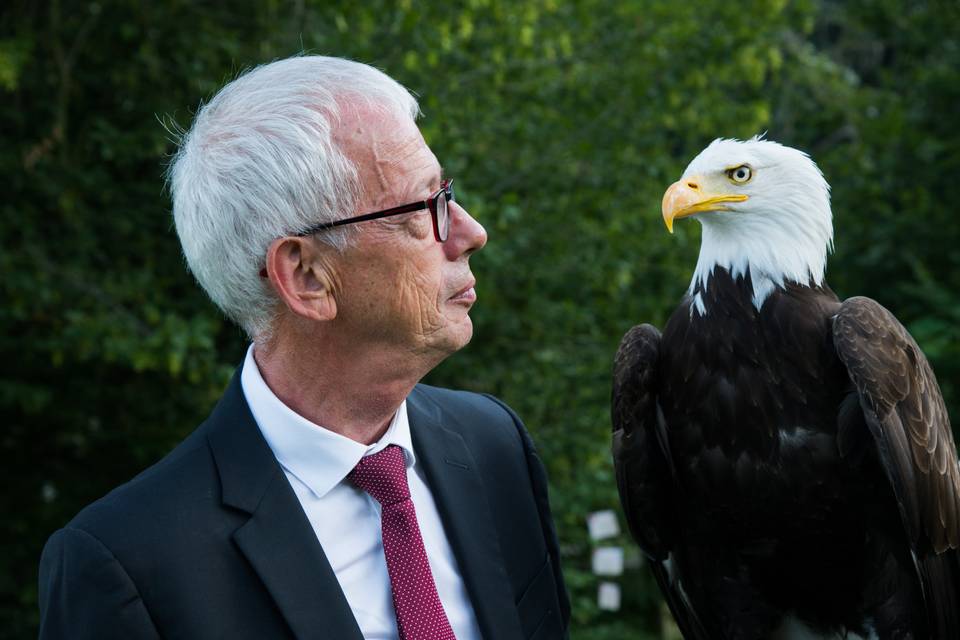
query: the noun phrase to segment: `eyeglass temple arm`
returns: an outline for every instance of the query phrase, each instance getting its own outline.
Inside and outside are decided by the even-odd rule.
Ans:
[[[422,210],[429,207],[427,201],[408,204],[377,212],[320,224],[313,227],[306,231],[299,234],[301,236],[311,235],[320,231],[339,226],[382,218],[394,215]]]

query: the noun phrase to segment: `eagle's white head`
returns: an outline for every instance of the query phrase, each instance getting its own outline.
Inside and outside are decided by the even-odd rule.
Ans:
[[[735,277],[749,272],[753,286],[753,302],[758,310],[772,291],[788,282],[822,285],[828,252],[832,249],[833,233],[829,186],[815,163],[804,152],[758,137],[748,140],[716,139],[691,162],[680,179],[669,188],[663,198],[663,218],[671,234],[674,220],[692,216],[702,223],[703,230],[700,254],[689,292],[695,296],[695,307],[703,316],[707,311],[696,291],[706,289],[710,275],[716,266],[725,267]]]

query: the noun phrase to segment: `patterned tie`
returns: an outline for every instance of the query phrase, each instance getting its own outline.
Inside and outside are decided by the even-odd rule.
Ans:
[[[408,487],[403,450],[395,445],[389,445],[382,451],[362,458],[349,475],[351,481],[378,501],[382,508],[382,537],[396,615],[400,640],[456,640],[440,601],[427,558]]]

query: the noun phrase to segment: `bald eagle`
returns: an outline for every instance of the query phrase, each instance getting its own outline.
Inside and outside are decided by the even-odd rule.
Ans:
[[[612,399],[613,453],[619,492],[630,530],[646,557],[682,632],[687,640],[799,638],[959,639],[960,632],[960,470],[947,412],[932,369],[914,340],[892,314],[875,301],[860,296],[840,302],[823,279],[833,234],[829,187],[815,163],[803,152],[757,137],[746,141],[718,139],[701,152],[663,196],[663,219],[671,232],[675,220],[692,216],[702,224],[702,247],[688,292],[661,332],[649,324],[635,326],[624,336],[615,359]]]

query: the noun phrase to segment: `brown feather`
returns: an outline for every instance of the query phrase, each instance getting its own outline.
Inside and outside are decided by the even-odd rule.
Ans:
[[[834,321],[833,328],[835,347],[859,391],[868,420],[877,424],[874,434],[880,447],[900,503],[919,516],[919,530],[907,522],[916,546],[928,542],[936,553],[960,547],[960,471],[949,418],[933,371],[915,341],[891,313],[874,301],[862,296],[844,301]]]
[[[671,579],[666,564],[677,535],[674,513],[675,502],[671,465],[657,403],[659,366],[660,332],[653,326],[645,324],[633,327],[621,340],[614,362],[612,397],[613,457],[619,493],[630,531],[648,558],[655,578],[685,638],[689,640],[708,640],[709,635],[685,596],[680,581]]]

